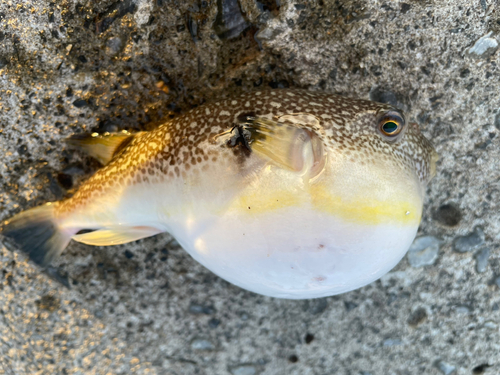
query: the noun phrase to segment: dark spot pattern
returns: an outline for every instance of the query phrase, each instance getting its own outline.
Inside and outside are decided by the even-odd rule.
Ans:
[[[289,114],[306,114],[319,120],[318,124],[306,124],[302,125],[318,134],[326,147],[339,150],[349,158],[363,164],[369,164],[381,157],[392,159],[401,170],[411,176],[416,174],[421,181],[426,182],[430,177],[430,166],[433,149],[430,143],[415,129],[407,124],[396,141],[389,142],[378,133],[378,117],[389,111],[397,111],[393,106],[365,100],[353,99],[331,94],[292,89],[249,92],[230,99],[203,105],[164,123],[153,131],[139,133],[104,167],[83,184],[73,197],[57,205],[59,213],[69,212],[104,194],[108,194],[130,185],[165,183],[192,175],[202,174],[218,163],[241,163],[242,152],[217,142],[217,136],[229,130],[239,123],[242,115],[250,113],[256,116],[270,119]]]

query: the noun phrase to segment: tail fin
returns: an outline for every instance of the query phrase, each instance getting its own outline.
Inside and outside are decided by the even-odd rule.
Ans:
[[[55,204],[48,203],[48,204],[24,211],[5,222],[1,229],[0,234],[12,240],[17,245],[19,249],[26,253],[32,261],[42,266],[47,266],[53,260],[61,254],[68,244],[74,234],[65,230],[59,228],[55,219],[54,214]]]

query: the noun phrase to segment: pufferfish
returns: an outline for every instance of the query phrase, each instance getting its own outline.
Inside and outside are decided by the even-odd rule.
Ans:
[[[434,174],[437,155],[429,141],[421,134],[417,125],[408,123],[403,113],[390,105],[329,94],[302,90],[283,89],[253,92],[198,107],[163,124],[149,132],[73,136],[68,142],[85,150],[104,165],[77,190],[71,198],[30,209],[15,216],[4,224],[2,234],[15,242],[35,263],[46,266],[64,250],[71,240],[98,246],[122,244],[168,231],[193,258],[222,278],[242,288],[268,296],[295,299],[322,297],[346,292],[363,286],[381,277],[399,262],[413,241],[421,219],[425,187]]]

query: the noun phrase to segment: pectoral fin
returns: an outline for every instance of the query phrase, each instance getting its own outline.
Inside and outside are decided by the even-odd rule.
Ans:
[[[82,134],[76,134],[65,140],[67,143],[81,149],[91,156],[98,160],[101,164],[105,165],[121,150],[128,145],[137,134],[132,134],[124,131],[119,133],[106,133],[102,135],[95,133],[90,134],[86,133]]]
[[[153,227],[141,226],[134,227],[119,227],[102,229],[83,234],[79,234],[72,237],[73,240],[90,245],[99,246],[106,246],[123,244],[134,241],[161,233],[161,230]]]
[[[271,159],[277,165],[285,169],[297,172],[302,172],[312,178],[318,175],[324,168],[326,160],[326,153],[321,139],[313,129],[307,116],[298,113],[296,116],[292,115],[283,116],[277,120],[258,117],[249,117],[246,119],[245,129],[251,133],[250,140],[250,146],[252,151]]]

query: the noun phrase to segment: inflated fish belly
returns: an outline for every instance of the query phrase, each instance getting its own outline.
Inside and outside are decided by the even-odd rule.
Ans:
[[[389,105],[300,90],[276,90],[249,93],[230,99],[201,106],[160,126],[155,131],[133,134],[123,133],[97,136],[75,136],[68,142],[83,149],[106,165],[79,188],[72,198],[25,211],[5,223],[2,234],[10,238],[38,264],[45,265],[62,252],[71,239],[93,245],[120,244],[169,231],[195,259],[229,282],[260,294],[286,298],[313,298],[343,293],[374,281],[390,270],[404,255],[415,237],[421,218],[424,189],[434,173],[437,154],[415,124],[407,124],[403,113]]]

